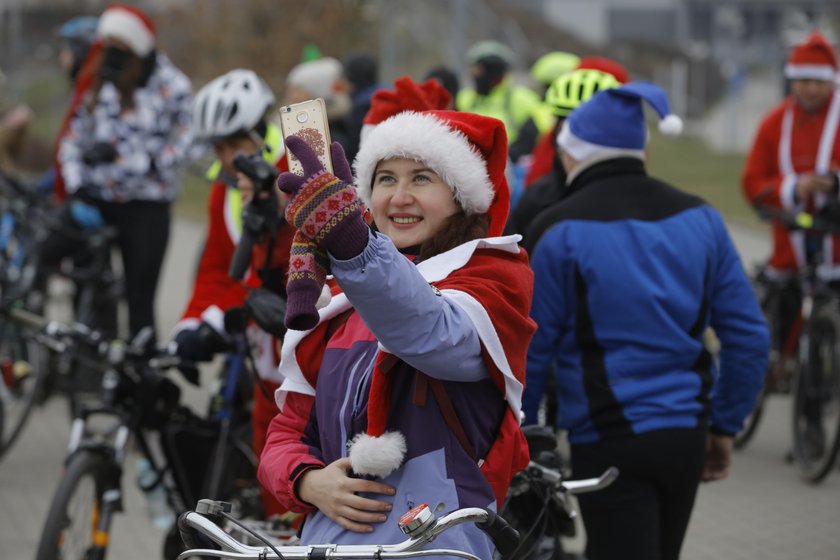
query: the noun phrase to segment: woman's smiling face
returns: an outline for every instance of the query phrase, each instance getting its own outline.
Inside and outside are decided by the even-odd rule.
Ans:
[[[371,197],[371,210],[377,229],[390,238],[398,249],[402,249],[419,245],[436,235],[441,229],[449,217],[457,213],[460,209],[453,196],[452,190],[437,174],[421,162],[404,158],[391,158],[379,162],[374,173]]]

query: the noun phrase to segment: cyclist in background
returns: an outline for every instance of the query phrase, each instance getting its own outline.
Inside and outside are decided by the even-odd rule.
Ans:
[[[95,39],[98,25],[98,18],[94,16],[77,16],[68,20],[60,26],[57,34],[61,42],[58,58],[59,63],[71,82],[75,82],[84,62]]]
[[[342,61],[344,76],[351,102],[351,107],[346,118],[346,140],[343,145],[349,162],[354,160],[359,148],[364,119],[370,108],[374,93],[383,87],[379,82],[379,66],[378,61],[373,55],[363,52],[357,52],[347,55]]]
[[[603,90],[571,112],[558,136],[569,187],[564,199],[539,216],[529,235],[536,247],[531,253],[535,277],[532,316],[539,326],[529,349],[524,406],[527,422],[534,422],[548,365],[555,362],[559,426],[568,432],[574,477],[596,476],[612,465],[621,472],[615,483],[603,490],[578,497],[587,536],[586,556],[589,560],[638,559],[677,560],[700,481],[725,479],[730,467],[733,437],[752,408],[763,381],[770,346],[765,321],[719,213],[703,202],[647,175],[645,164],[646,127],[642,101],[647,101],[659,115],[661,132],[674,135],[682,129],[681,120],[670,114],[666,93],[651,83],[635,82]],[[703,333],[711,325],[721,342],[719,369],[704,345]]]
[[[496,118],[504,123],[510,148],[509,153],[511,161],[516,163],[519,158],[530,153],[534,146],[538,135],[548,130],[553,125],[549,116],[540,111],[541,97],[528,87],[514,84],[508,74],[516,62],[516,55],[507,45],[494,41],[482,41],[472,46],[467,53],[467,59],[474,84],[474,88],[465,88],[460,91],[456,99],[456,106],[459,111],[466,111]],[[520,130],[529,119],[533,120],[535,128],[520,136]]]
[[[440,65],[430,68],[425,74],[423,80],[434,79],[447,91],[451,98],[450,104],[445,109],[456,109],[455,102],[459,89],[459,79],[457,74],[449,67]]]
[[[547,90],[544,104],[551,109],[556,124],[551,133],[553,149],[553,165],[551,171],[528,188],[522,196],[519,203],[512,213],[505,230],[507,234],[519,233],[523,235],[522,245],[528,244],[527,231],[538,214],[561,199],[566,189],[566,175],[561,162],[560,150],[557,140],[563,123],[571,111],[598,91],[620,85],[613,75],[596,70],[574,70],[558,77]]]
[[[790,211],[818,212],[830,202],[837,202],[840,166],[840,92],[837,88],[838,64],[835,51],[822,35],[814,33],[790,52],[784,72],[790,83],[790,95],[765,116],[758,129],[742,175],[743,193],[752,204]],[[802,294],[796,278],[797,271],[803,270],[809,254],[817,249],[823,250],[823,262],[816,272],[826,281],[840,280],[840,236],[811,235],[801,231],[789,231],[780,223],[774,222],[772,228],[773,251],[765,273],[779,289],[779,317],[773,323],[779,326],[773,337],[780,344],[785,344],[799,314]],[[807,431],[806,444],[813,446],[814,453],[821,454],[824,442],[817,406],[813,403],[806,412],[814,421]]]
[[[788,210],[818,210],[833,196],[838,195],[838,174],[840,170],[840,136],[837,132],[840,125],[840,93],[837,89],[838,65],[834,50],[821,34],[815,33],[793,49],[785,68],[785,76],[790,80],[791,94],[767,114],[759,127],[742,176],[744,194],[750,202]],[[789,232],[781,224],[773,224],[773,251],[769,268],[776,274],[792,273],[802,268],[806,249],[804,233]],[[831,248],[825,255],[826,261],[821,270],[830,279],[840,278],[840,244],[835,236],[830,238]]]
[[[224,325],[224,313],[229,309],[242,306],[249,287],[263,286],[285,296],[285,276],[294,229],[283,221],[276,238],[268,275],[264,275],[266,251],[255,250],[251,268],[244,284],[230,277],[229,272],[234,253],[242,232],[242,209],[254,193],[243,194],[237,187],[237,171],[232,162],[237,154],[252,154],[260,150],[264,159],[284,172],[287,167],[280,130],[268,117],[275,100],[274,94],[254,71],[243,69],[235,69],[211,81],[197,93],[193,110],[194,134],[197,140],[211,143],[218,159],[207,173],[213,182],[208,202],[208,232],[190,298],[181,319],[172,332],[179,357],[192,362],[210,361],[216,353],[230,350],[229,338]],[[251,326],[248,333],[261,386],[255,387],[252,416],[254,449],[258,457],[263,448],[268,424],[276,411],[272,395],[280,382],[277,376],[278,353],[276,340],[255,326]],[[262,498],[266,515],[285,511],[265,492]],[[184,374],[190,382],[198,384],[197,370],[185,370]]]
[[[192,93],[189,79],[171,63],[166,55],[156,50],[155,24],[143,11],[131,6],[115,4],[107,8],[100,16],[97,29],[97,45],[92,48],[87,71],[83,68],[76,83],[76,91],[58,142],[56,192],[58,199],[69,194],[72,219],[83,229],[97,228],[107,224],[117,229],[116,243],[122,254],[131,337],[148,325],[154,328],[154,303],[158,279],[169,237],[171,205],[178,193],[178,169],[188,153],[191,142],[190,128]],[[56,263],[68,253],[67,240],[53,239],[50,247],[45,249],[45,260]]]
[[[61,42],[58,55],[58,62],[70,82],[74,87],[78,76],[89,54],[91,47],[95,40],[98,18],[93,16],[77,16],[68,20],[60,26],[57,34]],[[45,195],[53,194],[55,179],[55,167],[53,166],[41,175],[36,182],[36,190]]]

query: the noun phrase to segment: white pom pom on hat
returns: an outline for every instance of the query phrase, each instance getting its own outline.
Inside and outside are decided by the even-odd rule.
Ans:
[[[681,134],[683,130],[683,122],[681,118],[674,114],[668,114],[659,121],[658,128],[661,133],[667,136],[677,136]]]
[[[349,456],[354,473],[361,475],[374,476],[382,478],[386,477],[401,466],[406,450],[406,444],[405,437],[400,432],[388,431],[379,436],[373,436],[366,433],[357,434],[349,444]]]

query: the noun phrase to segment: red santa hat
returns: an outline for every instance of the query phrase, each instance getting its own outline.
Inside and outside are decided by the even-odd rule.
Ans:
[[[451,100],[450,93],[436,80],[430,79],[422,84],[415,83],[409,76],[403,76],[394,81],[394,90],[382,89],[378,90],[373,94],[370,108],[363,121],[363,127],[361,131],[361,142],[363,143],[371,131],[379,124],[390,117],[404,111],[420,111],[440,109],[447,109]]]
[[[146,57],[154,48],[156,40],[156,33],[154,24],[147,14],[133,6],[122,4],[112,4],[100,16],[97,31],[97,38],[112,38],[124,42],[138,57]]]
[[[420,112],[405,111],[387,119],[376,127],[363,142],[354,163],[358,195],[370,207],[374,171],[379,162],[391,158],[407,158],[422,162],[438,174],[452,190],[455,200],[468,215],[488,213],[490,220],[490,236],[501,235],[508,217],[510,197],[509,189],[505,176],[507,156],[507,140],[503,122],[497,119],[466,112],[433,110]]]
[[[598,70],[612,75],[622,84],[630,82],[630,77],[628,71],[619,63],[609,58],[598,56],[584,56],[580,61],[576,69],[587,69]]]
[[[784,70],[785,77],[789,79],[806,79],[830,81],[836,80],[838,68],[836,55],[834,49],[820,33],[814,32],[803,42],[793,48]]]

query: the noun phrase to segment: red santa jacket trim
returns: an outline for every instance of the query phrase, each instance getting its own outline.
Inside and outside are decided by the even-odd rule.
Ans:
[[[821,137],[816,165],[815,169],[818,174],[827,174],[831,172],[831,156],[838,127],[838,123],[840,123],[840,91],[835,91],[833,95]]]
[[[521,410],[522,385],[513,374],[497,334],[487,313],[480,304],[467,294],[456,290],[443,290],[473,321],[480,339],[497,368],[503,373],[505,380],[505,398],[518,418]],[[502,237],[474,240],[420,263],[416,268],[427,282],[436,282],[442,280],[450,274],[466,265],[476,250],[486,248],[496,249],[518,254],[520,250],[518,243],[522,236],[514,235]],[[275,398],[278,408],[282,409],[287,393],[294,392],[314,396],[316,391],[305,378],[296,357],[296,348],[310,331],[295,331],[291,330],[287,332],[281,352],[281,359],[277,377],[282,380],[282,385],[275,391]],[[320,319],[319,324],[331,319],[352,307],[344,292],[332,297],[330,303],[319,311]]]

